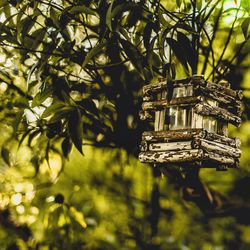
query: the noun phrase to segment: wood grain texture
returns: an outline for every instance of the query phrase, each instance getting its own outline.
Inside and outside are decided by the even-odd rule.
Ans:
[[[237,115],[241,116],[241,113],[240,113],[242,109],[241,106],[242,106],[242,102],[238,99],[236,99],[236,98],[219,91],[209,88],[209,86],[207,87],[200,86],[196,86],[194,89],[195,94],[198,95],[203,95],[212,99],[216,101],[221,105],[223,105],[227,107],[228,105],[232,107],[231,108]]]
[[[200,103],[195,105],[194,110],[197,113],[206,116],[214,116],[216,119],[221,120],[225,122],[228,122],[238,127],[241,123],[241,118],[222,108],[217,107],[213,107],[205,103],[201,104]]]
[[[173,163],[186,162],[198,160],[202,159],[203,155],[203,151],[198,149],[194,149],[190,150],[174,151],[154,152],[150,151],[142,152],[139,155],[139,159],[141,162],[148,163]]]
[[[143,132],[142,136],[142,140],[148,141],[151,142],[164,142],[173,141],[188,140],[193,138],[196,136],[200,136],[198,137],[203,138],[205,135],[205,131],[204,131],[201,129],[186,129],[184,130],[178,130],[158,131],[147,131]]]
[[[145,85],[143,88],[143,95],[145,96],[149,96],[154,93],[164,90],[167,90],[167,82],[166,80],[153,84]]]
[[[221,155],[216,153],[210,152],[205,152],[203,157],[205,158],[203,159],[208,159],[222,164],[229,165],[235,165],[236,163],[236,159],[232,157],[226,156]]]
[[[179,130],[157,131],[147,131],[143,132],[142,137],[142,141],[153,142],[163,142],[180,141],[191,140],[195,138],[198,139],[204,139],[227,145],[234,148],[240,148],[240,139],[236,138],[231,138],[204,130],[202,129],[181,129],[183,130]]]
[[[228,88],[218,84],[212,83],[208,81],[206,84],[206,87],[210,89],[210,91],[214,91],[221,92],[225,94],[235,98],[239,100],[243,99],[242,98],[242,91],[237,91],[230,88]]]
[[[163,110],[164,108],[168,108],[174,106],[190,106],[200,102],[204,101],[204,97],[200,96],[194,96],[196,97],[191,96],[189,97],[183,97],[175,98],[170,101],[166,100],[161,100],[150,102],[143,102],[142,105],[142,110],[149,111],[147,110],[154,111]]]
[[[204,151],[208,153],[212,152],[223,156],[229,156],[235,158],[239,158],[241,155],[241,150],[237,148],[232,147],[227,145],[209,140],[203,139],[199,139],[197,143],[198,144],[200,144],[200,148],[204,149]]]
[[[174,142],[156,143],[150,143],[148,147],[149,151],[169,151],[173,150],[177,151],[191,149],[193,148],[192,143],[192,141],[180,141],[178,142]]]

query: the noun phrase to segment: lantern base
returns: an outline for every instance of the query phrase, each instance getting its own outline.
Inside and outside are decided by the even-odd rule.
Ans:
[[[148,163],[163,164],[167,167],[176,166],[180,166],[185,168],[191,166],[195,166],[203,168],[216,168],[221,170],[228,168],[238,168],[241,152],[239,148],[240,144],[238,139],[231,138],[212,133],[202,129],[182,129],[184,130],[162,131],[154,131],[144,132],[142,136],[142,143],[141,152],[139,155],[139,159],[141,162]]]

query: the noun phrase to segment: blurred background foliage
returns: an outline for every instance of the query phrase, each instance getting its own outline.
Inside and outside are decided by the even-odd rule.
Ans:
[[[250,139],[249,107],[250,103],[249,12],[249,0],[199,0],[153,1],[91,0],[81,1],[59,0],[0,0],[0,129],[1,133],[0,186],[0,249],[17,250],[37,249],[41,250],[60,249],[204,249],[250,249],[249,219],[250,205],[250,163],[249,149]],[[157,170],[141,164],[136,159],[141,132],[147,128],[139,119],[138,115],[141,103],[141,89],[144,84],[157,81],[157,77],[165,77],[170,80],[198,73],[215,82],[222,79],[228,80],[234,89],[242,89],[244,94],[243,125],[239,128],[230,128],[230,136],[242,138],[241,170],[231,170],[225,173],[202,169],[197,180],[179,171],[169,171],[165,177]]]

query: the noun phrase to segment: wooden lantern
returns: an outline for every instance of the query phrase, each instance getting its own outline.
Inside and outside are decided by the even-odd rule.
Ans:
[[[168,82],[164,79],[160,79],[158,83],[144,86],[143,91],[143,98],[142,109],[140,113],[140,118],[147,121],[154,127],[153,131],[147,131],[142,134],[141,151],[139,155],[140,161],[147,163],[164,164],[164,166],[174,166],[187,167],[191,166],[202,167],[213,167],[219,170],[224,170],[228,168],[234,168],[239,166],[240,150],[240,140],[236,138],[228,138],[228,122],[238,127],[241,122],[241,101],[243,97],[242,91],[237,91],[230,89],[230,83],[223,81],[217,84],[206,81],[203,76],[196,75],[185,79]]]

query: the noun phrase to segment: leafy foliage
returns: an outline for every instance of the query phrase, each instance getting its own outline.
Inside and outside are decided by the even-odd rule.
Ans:
[[[249,1],[242,0],[240,7],[235,0],[155,1],[92,0],[84,1],[58,0],[53,1],[41,0],[1,0],[0,5],[0,90],[1,94],[0,117],[3,134],[1,150],[3,172],[8,174],[10,180],[4,179],[3,191],[10,194],[1,196],[6,214],[3,227],[14,235],[11,243],[6,235],[7,241],[0,246],[15,249],[14,241],[22,249],[26,243],[32,249],[42,249],[43,246],[63,249],[119,249],[123,246],[128,249],[165,249],[169,247],[184,247],[188,244],[191,249],[206,249],[206,244],[210,245],[205,221],[211,215],[207,215],[209,209],[223,208],[222,218],[227,216],[226,207],[219,205],[224,200],[219,194],[211,201],[212,194],[196,179],[194,183],[203,194],[199,197],[192,194],[187,177],[183,178],[182,173],[170,171],[168,184],[159,184],[157,179],[151,179],[147,185],[150,190],[141,195],[135,195],[143,189],[135,184],[146,175],[143,169],[133,176],[134,169],[124,178],[123,168],[110,171],[110,166],[116,168],[116,157],[110,157],[104,164],[92,158],[83,164],[91,165],[82,177],[83,181],[74,176],[74,186],[67,176],[56,184],[59,175],[65,175],[66,158],[71,159],[71,165],[76,163],[70,157],[73,145],[80,152],[87,156],[92,153],[86,149],[86,143],[97,147],[122,148],[130,154],[137,155],[141,131],[145,129],[145,124],[139,121],[138,113],[141,104],[140,93],[142,86],[146,83],[155,81],[157,77],[165,77],[169,80],[195,74],[204,74],[206,78],[215,81],[223,79],[229,80],[234,88],[244,88],[245,120],[249,118],[249,87],[247,83],[249,76]],[[36,191],[35,197],[24,200],[22,205],[30,209],[34,206],[43,214],[26,214],[36,218],[39,222],[26,225],[21,218],[19,203],[12,209],[10,200],[15,186],[11,181],[12,174],[26,183],[25,177],[34,177],[30,181],[36,189],[45,188],[45,192]],[[124,215],[128,210],[127,218],[118,220],[111,225],[107,222],[99,233],[93,218],[107,221],[102,215],[103,204],[92,212],[88,207],[89,202],[97,203],[109,196],[118,196],[104,216],[111,218],[115,216],[116,205]],[[197,209],[187,214],[179,229],[176,224],[185,212],[184,206],[179,205],[180,199],[176,191],[184,186],[183,198],[195,202],[206,216],[202,217]],[[237,244],[238,237],[243,237],[245,246],[250,243],[244,228],[238,225],[236,238],[214,236],[213,246],[231,243]],[[221,226],[231,232],[230,223],[242,222],[242,218],[233,210],[228,221],[222,219],[214,226],[209,224],[212,233]],[[84,186],[83,193],[87,195],[71,203],[70,192],[77,193],[73,187]],[[243,132],[243,149],[248,149],[248,123],[239,131],[231,131],[236,134]],[[205,245],[195,239],[200,229],[206,240]],[[29,240],[33,232],[38,233],[34,237],[37,241],[35,247]],[[24,194],[20,191],[14,191],[16,202]],[[202,226],[192,229],[192,220],[197,220]],[[243,161],[247,175],[248,157],[244,156]],[[103,189],[105,190],[100,199],[96,192]],[[168,198],[164,196],[166,188],[170,189]],[[102,236],[108,232],[112,232],[110,238]],[[99,153],[96,157],[101,158],[108,154]],[[43,233],[39,232],[39,225],[43,225]],[[194,238],[189,237],[193,229],[195,233]],[[83,241],[80,232],[87,235]],[[222,186],[217,186],[215,192],[220,190]],[[118,164],[123,164],[123,160],[117,160]],[[78,170],[74,169],[73,174],[77,175]],[[173,234],[173,238],[163,238]],[[230,181],[236,178],[230,175]],[[174,204],[170,205],[170,196]],[[85,240],[92,237],[90,243]],[[74,157],[81,157],[74,152]],[[93,185],[95,190],[88,190]],[[90,231],[86,225],[93,227]],[[163,226],[170,222],[169,227]],[[137,165],[133,159],[132,165]],[[104,175],[104,181],[99,177]],[[18,223],[13,222],[13,216]],[[154,175],[160,174],[155,170]],[[175,179],[171,185],[171,178]],[[51,196],[54,200],[48,201]],[[93,171],[92,175],[86,173]]]

